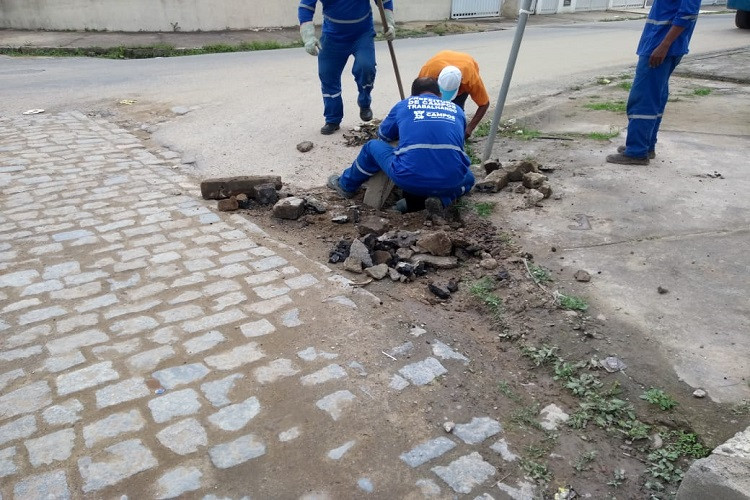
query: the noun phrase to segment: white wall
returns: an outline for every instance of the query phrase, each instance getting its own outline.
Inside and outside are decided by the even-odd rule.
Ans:
[[[0,28],[62,30],[157,31],[172,31],[176,25],[182,31],[211,31],[292,26],[297,24],[298,0],[0,0]],[[431,21],[448,19],[450,15],[451,0],[395,0],[396,21]],[[321,5],[318,5],[317,19],[320,20]],[[373,2],[373,10],[377,10]]]

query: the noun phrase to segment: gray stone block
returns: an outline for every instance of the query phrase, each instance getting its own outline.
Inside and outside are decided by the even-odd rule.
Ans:
[[[62,470],[58,470],[50,472],[27,477],[16,484],[13,491],[15,498],[27,500],[46,500],[50,499],[61,500],[68,500],[72,498],[67,482],[66,473]]]
[[[51,464],[56,461],[60,461],[67,460],[71,455],[74,444],[75,436],[75,431],[71,428],[62,430],[37,438],[28,440],[24,443],[29,454],[29,462],[35,467]]]
[[[97,463],[92,457],[84,457],[78,460],[78,466],[83,482],[82,491],[86,493],[99,490],[115,484],[140,472],[156,467],[158,463],[149,449],[145,447],[139,439],[132,439],[111,446],[96,454]]]
[[[476,418],[475,416],[469,423],[456,425],[453,431],[454,434],[468,444],[477,444],[494,435],[502,431],[502,427],[500,423],[488,417]]]
[[[162,387],[169,390],[173,389],[178,386],[188,384],[194,381],[201,379],[207,375],[210,371],[206,366],[201,363],[195,363],[187,365],[181,365],[161,370],[154,372],[152,376],[161,383]]]
[[[164,474],[157,480],[156,498],[160,500],[174,498],[188,492],[198,490],[201,486],[201,480],[203,473],[196,467],[175,467]]]
[[[209,452],[212,463],[219,469],[223,469],[235,466],[264,455],[266,451],[265,445],[254,435],[248,434],[230,442],[212,447]]]
[[[200,409],[201,405],[198,399],[198,394],[192,389],[186,389],[178,391],[150,400],[148,404],[155,422],[160,423],[166,422],[175,417],[194,414]]]
[[[442,436],[423,443],[417,446],[408,452],[401,454],[399,458],[412,468],[417,467],[429,461],[442,455],[456,446],[456,443],[446,437]]]
[[[399,374],[413,384],[418,386],[425,385],[431,382],[437,377],[448,372],[440,363],[437,359],[429,357],[422,361],[405,366],[399,370]]]
[[[192,417],[174,424],[165,428],[155,435],[161,444],[175,453],[182,455],[186,455],[197,451],[200,447],[207,446],[208,442],[207,433],[197,420]]]
[[[473,488],[483,483],[497,472],[495,467],[485,461],[479,453],[474,452],[469,455],[464,456],[452,462],[447,466],[441,466],[433,467],[431,470],[450,486],[456,492],[462,494],[469,494]]]
[[[260,412],[260,405],[257,397],[251,397],[243,402],[227,406],[215,413],[209,416],[208,419],[212,424],[221,429],[227,431],[235,431],[241,429]]]

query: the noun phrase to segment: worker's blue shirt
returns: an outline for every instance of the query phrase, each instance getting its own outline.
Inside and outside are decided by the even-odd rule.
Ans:
[[[412,96],[396,104],[381,124],[378,133],[381,139],[388,142],[398,140],[399,144],[395,150],[392,166],[394,181],[400,186],[405,189],[411,186],[419,186],[422,191],[438,190],[461,185],[471,162],[463,150],[466,121],[464,111],[452,102],[442,100],[434,94],[427,93],[419,96]]]
[[[375,37],[371,4],[371,0],[319,0],[323,7],[323,15],[324,19],[322,33],[327,39],[338,42],[352,41],[368,33]],[[298,11],[299,24],[312,21],[318,0],[300,0]],[[384,2],[384,9],[394,10],[392,0],[388,0]]]
[[[681,26],[685,28],[669,48],[667,56],[681,56],[687,54],[689,42],[692,35],[699,12],[701,0],[655,0],[647,19],[636,53],[641,56],[649,56],[664,39],[671,26]]]

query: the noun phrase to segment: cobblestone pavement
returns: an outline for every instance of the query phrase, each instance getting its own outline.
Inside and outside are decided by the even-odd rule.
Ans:
[[[430,382],[450,370],[461,370],[468,359],[439,341],[415,345],[407,341],[427,331],[384,332],[362,321],[362,314],[377,314],[377,302],[368,294],[348,287],[323,267],[271,239],[243,215],[217,214],[195,195],[195,182],[170,166],[179,165],[178,154],[149,152],[138,138],[110,123],[74,112],[0,120],[0,498],[170,498],[184,495],[197,498],[351,498],[356,497],[411,498],[491,494],[500,498],[530,495],[530,484],[494,486],[502,462],[515,460],[498,422],[481,415],[461,423],[449,434],[414,411],[433,390]],[[378,343],[403,344],[383,357]]]

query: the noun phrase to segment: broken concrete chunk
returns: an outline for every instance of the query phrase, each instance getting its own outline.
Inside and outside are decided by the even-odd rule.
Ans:
[[[305,208],[305,203],[304,199],[296,197],[289,197],[281,200],[276,203],[273,208],[273,215],[278,218],[292,220],[296,220],[304,214]]]
[[[353,241],[349,250],[350,256],[356,258],[366,267],[373,267],[373,262],[367,247],[361,240],[358,239]]]
[[[239,206],[239,208],[245,209],[249,207],[249,198],[247,194],[242,193],[235,196],[235,198]]]
[[[527,207],[534,207],[544,199],[544,195],[539,191],[535,189],[530,189],[526,195]]]
[[[429,291],[441,299],[446,299],[450,298],[451,294],[446,283],[430,283],[428,286]]]
[[[275,204],[279,199],[279,195],[275,186],[273,183],[265,183],[254,186],[250,194],[260,205],[268,205]]]
[[[223,199],[218,201],[218,210],[222,212],[226,212],[235,211],[239,209],[239,204],[237,199],[233,196],[227,199]]]
[[[510,164],[502,168],[509,174],[509,180],[512,182],[519,182],[523,180],[523,175],[530,172],[534,172],[539,171],[535,163],[528,161],[521,161]]]
[[[535,172],[524,173],[522,181],[523,185],[527,188],[532,189],[537,189],[548,179],[545,175]]]
[[[362,272],[362,262],[358,257],[349,256],[344,262],[344,269],[350,272],[361,274]]]
[[[437,256],[449,256],[452,252],[452,242],[448,234],[444,231],[439,231],[432,233],[428,233],[424,235],[417,240],[417,245],[431,254]]]
[[[390,252],[383,250],[375,250],[372,254],[373,261],[375,265],[388,264],[393,258]]]
[[[411,259],[411,263],[418,264],[420,263],[429,265],[437,269],[452,269],[458,267],[458,258],[454,256],[437,256],[426,254],[414,254]]]
[[[357,227],[359,234],[362,236],[372,233],[379,236],[390,230],[390,223],[387,219],[374,216],[367,217],[360,221]]]
[[[204,199],[222,199],[243,193],[247,194],[252,193],[253,187],[262,184],[272,183],[277,190],[282,188],[281,176],[241,176],[239,177],[208,179],[201,182],[201,194]]]
[[[297,150],[303,153],[309,152],[313,147],[314,146],[312,142],[310,141],[304,141],[296,145]]]
[[[328,205],[324,202],[313,197],[305,197],[305,201],[307,206],[314,212],[320,214],[327,213]]]
[[[408,248],[398,248],[396,251],[396,255],[399,260],[407,260],[411,258],[414,254],[414,251]]]
[[[539,191],[543,194],[545,198],[549,198],[552,194],[552,190],[551,186],[548,182],[544,181],[537,189]]]
[[[587,271],[583,270],[579,270],[574,274],[574,279],[575,277],[576,281],[583,282],[588,282],[591,280],[591,276]]]
[[[482,166],[486,174],[489,174],[499,169],[503,166],[500,161],[496,159],[491,159],[482,163]]]
[[[365,269],[365,273],[369,276],[377,280],[383,279],[388,273],[389,269],[386,264],[380,264],[375,266],[369,267]]]
[[[480,192],[498,192],[508,185],[510,178],[510,174],[504,170],[495,170],[488,175],[481,181],[475,184],[475,189]]]

